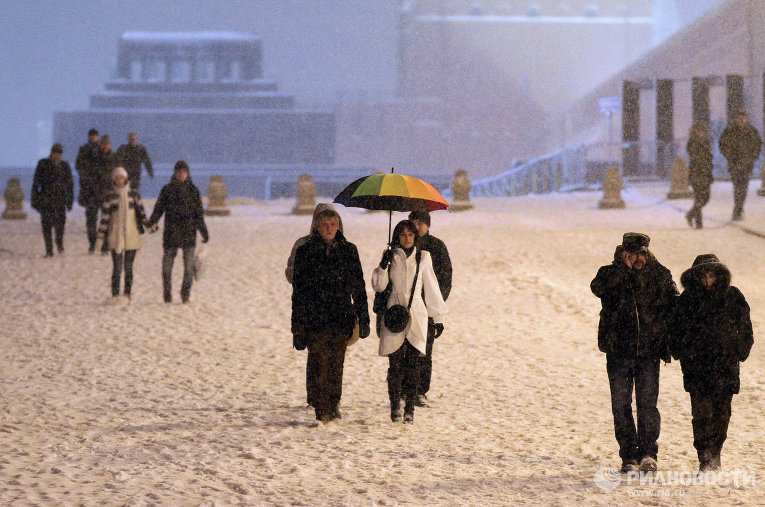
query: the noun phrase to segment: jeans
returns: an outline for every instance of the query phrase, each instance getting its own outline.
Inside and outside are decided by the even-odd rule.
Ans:
[[[112,295],[115,296],[119,295],[121,273],[124,265],[125,276],[124,279],[124,295],[131,295],[133,275],[133,264],[137,250],[126,250],[121,253],[117,253],[112,249],[112,254],[113,268],[111,281],[112,289]]]
[[[622,460],[632,459],[639,460],[645,457],[657,458],[661,419],[657,406],[659,386],[660,358],[650,358],[620,359],[607,354],[607,370],[611,394],[612,410],[614,421],[615,436],[620,448],[619,454]],[[632,404],[633,386],[634,386],[637,414],[637,428],[633,417]]]
[[[419,351],[406,340],[398,350],[389,355],[389,367],[387,376],[388,390],[389,398],[392,406],[397,406],[402,395],[402,389],[406,399],[406,411],[413,411],[414,403],[419,389],[420,379],[420,361],[421,355]]]
[[[193,262],[195,250],[195,246],[183,247],[183,279],[181,289],[181,296],[189,296],[193,280]],[[169,297],[171,293],[171,281],[173,264],[179,247],[165,247],[162,262],[162,272],[163,288],[165,296]]]
[[[64,207],[54,210],[41,213],[41,223],[46,252],[46,255],[53,255],[53,244],[52,233],[55,228],[55,242],[59,252],[63,252],[63,239],[65,227],[66,215]]]
[[[692,391],[690,395],[692,412],[692,423],[694,439],[693,444],[700,456],[706,450],[711,451],[713,455],[719,456],[724,442],[727,437],[727,431],[731,415],[732,393],[701,393]]]
[[[343,374],[345,354],[349,337],[341,334],[323,333],[308,333],[308,346],[309,362],[312,368],[312,394],[316,418],[320,419],[326,415],[330,415],[333,409],[337,409],[341,399]]]

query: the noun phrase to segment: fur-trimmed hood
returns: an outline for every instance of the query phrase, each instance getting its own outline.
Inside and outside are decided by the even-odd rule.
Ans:
[[[683,288],[692,291],[701,291],[705,290],[700,279],[703,274],[707,272],[713,272],[717,278],[717,282],[714,289],[717,291],[727,289],[731,283],[732,276],[728,268],[722,263],[718,259],[714,254],[698,255],[692,267],[682,273],[680,281]]]

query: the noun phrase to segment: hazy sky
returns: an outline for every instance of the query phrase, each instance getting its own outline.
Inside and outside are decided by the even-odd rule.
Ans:
[[[40,155],[38,123],[43,121],[42,130],[49,133],[54,111],[87,110],[90,95],[100,93],[105,82],[112,77],[116,59],[118,38],[126,31],[232,31],[251,33],[262,38],[264,52],[263,77],[277,81],[281,90],[295,95],[303,104],[331,101],[347,91],[361,90],[383,95],[392,94],[395,87],[395,31],[397,4],[394,0],[43,0],[2,0],[0,62],[0,165],[34,166]],[[65,147],[64,158],[73,163],[76,147]],[[43,134],[46,146],[49,139]]]

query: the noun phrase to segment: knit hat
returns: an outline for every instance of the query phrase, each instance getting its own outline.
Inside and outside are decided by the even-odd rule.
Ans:
[[[411,211],[408,217],[410,221],[419,221],[425,223],[430,228],[431,220],[430,215],[428,211]]]
[[[693,263],[692,268],[701,267],[717,268],[722,264],[717,257],[713,254],[703,254],[697,256]]]
[[[721,287],[726,287],[730,285],[731,281],[731,274],[728,268],[718,259],[716,255],[710,253],[697,256],[694,261],[692,267],[683,272],[681,276],[681,285],[686,288],[695,287],[700,287],[699,277],[705,273],[711,272],[715,274],[717,278],[716,286]]]
[[[118,175],[124,176],[127,180],[128,176],[127,171],[122,167],[120,166],[114,169],[112,173],[112,179],[115,180]]]
[[[629,253],[646,252],[650,241],[650,237],[642,233],[628,232],[623,235],[622,247]]]

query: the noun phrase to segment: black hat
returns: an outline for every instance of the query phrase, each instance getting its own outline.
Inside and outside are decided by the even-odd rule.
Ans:
[[[631,232],[623,234],[623,240],[622,245],[625,250],[630,253],[643,252],[647,251],[650,240],[649,236],[641,233]]]
[[[425,223],[429,228],[431,223],[430,215],[428,211],[413,211],[408,215],[409,220],[415,221],[419,221]]]
[[[99,131],[97,129],[93,128],[91,128],[88,132],[88,137],[95,135],[99,135]]]
[[[693,263],[692,267],[695,268],[700,266],[703,267],[716,268],[722,264],[717,257],[713,254],[703,254],[697,256]]]
[[[59,153],[59,154],[63,153],[63,147],[61,143],[54,143],[51,149],[51,153]]]

